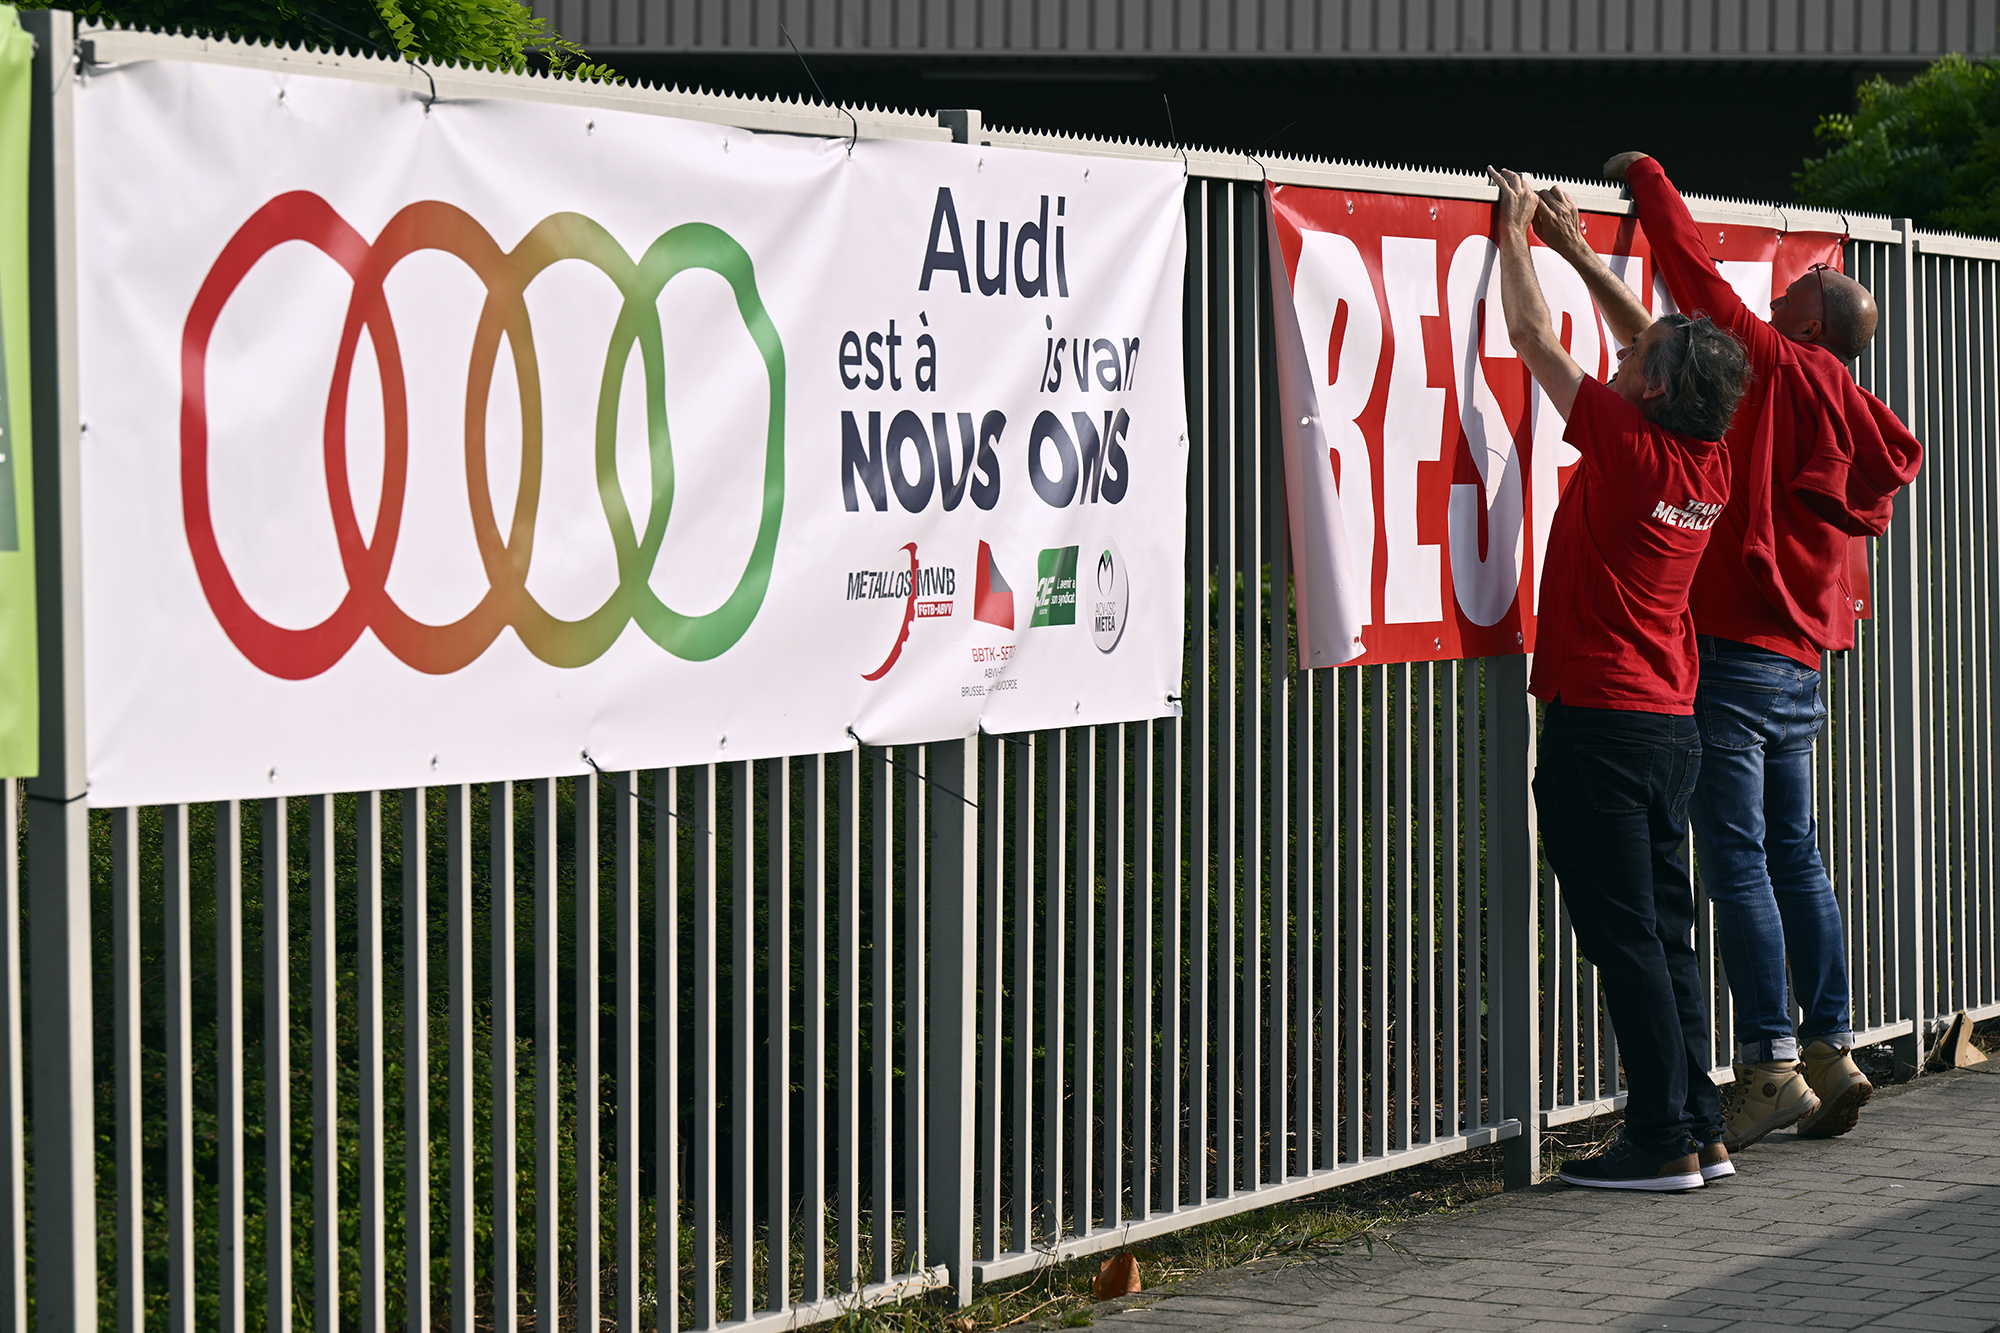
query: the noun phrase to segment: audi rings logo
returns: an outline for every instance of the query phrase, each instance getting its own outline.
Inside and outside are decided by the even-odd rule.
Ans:
[[[316,194],[295,191],[271,199],[235,233],[209,271],[189,313],[182,345],[181,466],[185,528],[202,587],[223,630],[252,663],[274,676],[303,680],[327,671],[370,629],[401,662],[429,674],[453,673],[476,659],[510,626],[531,653],[554,667],[592,663],[634,622],[662,649],[688,660],[710,660],[734,646],[755,618],[767,591],[783,507],[785,366],[781,342],[756,290],[751,259],[738,243],[716,227],[691,222],[666,231],[636,261],[598,224],[575,213],[555,213],[536,224],[512,251],[504,251],[472,216],[441,201],[418,202],[396,213],[371,245]],[[292,240],[311,244],[343,267],[353,285],[325,407],[323,449],[328,498],[348,591],[327,619],[302,630],[275,625],[250,608],[220,553],[210,511],[205,358],[215,323],[239,285],[263,255]],[[671,278],[692,268],[713,271],[730,284],[739,314],[765,363],[770,393],[760,521],[750,559],[724,604],[705,615],[686,615],[666,606],[648,586],[675,497],[673,458],[667,420],[658,298]],[[408,616],[386,592],[407,485],[409,436],[405,377],[383,284],[400,260],[427,249],[451,254],[470,267],[486,287],[467,374],[464,447],[468,505],[489,589],[467,615],[449,625],[424,624]],[[542,472],[542,400],[525,290],[550,265],[570,258],[592,264],[614,282],[624,300],[606,353],[595,418],[595,480],[616,553],[620,583],[602,605],[578,621],[554,618],[527,590]],[[356,350],[365,329],[379,367],[384,427],[383,485],[371,538],[363,538],[353,506],[347,467],[346,410]],[[523,428],[517,498],[509,532],[501,534],[490,499],[486,462],[486,405],[503,334],[511,351]],[[615,471],[615,434],[623,372],[636,343],[646,376],[651,495],[646,530],[636,534]]]

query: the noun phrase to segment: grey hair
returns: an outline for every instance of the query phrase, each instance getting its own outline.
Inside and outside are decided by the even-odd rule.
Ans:
[[[1725,434],[1752,377],[1745,349],[1732,332],[1719,327],[1699,312],[1693,318],[1677,314],[1661,317],[1674,333],[1656,338],[1645,356],[1643,371],[1648,388],[1665,388],[1664,399],[1655,400],[1650,419],[1666,429],[1708,440],[1718,440]]]

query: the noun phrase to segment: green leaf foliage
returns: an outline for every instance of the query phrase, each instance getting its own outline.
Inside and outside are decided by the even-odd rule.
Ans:
[[[559,34],[517,0],[81,0],[71,5],[78,17],[129,26],[292,45],[360,51],[435,64],[455,64],[518,73],[537,66],[560,76],[611,82],[621,81],[609,66],[591,62],[581,47]],[[23,0],[21,8],[45,8],[51,0]]]
[[[2000,59],[1975,62],[1951,53],[1902,86],[1877,77],[1859,89],[1855,114],[1823,116],[1815,135],[1832,146],[1824,156],[1807,160],[1794,182],[1803,201],[1823,207],[1909,217],[1929,227],[2000,238]]]

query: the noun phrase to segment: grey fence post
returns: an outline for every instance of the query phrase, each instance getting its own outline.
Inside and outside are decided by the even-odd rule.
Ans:
[[[1486,660],[1486,703],[1489,743],[1487,776],[1490,1096],[1500,1118],[1519,1122],[1519,1134],[1504,1142],[1504,1185],[1511,1190],[1536,1183],[1540,1156],[1540,951],[1535,812],[1530,787],[1534,762],[1534,705],[1527,691],[1529,657],[1515,654]]]
[[[939,124],[951,131],[955,143],[966,144],[980,142],[983,133],[982,112],[977,109],[947,109],[937,112]]]
[[[969,802],[977,787],[976,745],[962,739],[928,746],[929,865],[930,901],[930,1010],[928,1052],[928,1172],[925,1229],[928,1263],[949,1266],[957,1305],[970,1304],[972,1279],[975,1076],[976,940],[978,888],[976,810]]]
[[[79,468],[72,169],[73,19],[66,11],[40,11],[20,16],[35,42],[29,163],[29,224],[37,622],[40,689],[40,775],[29,782],[30,962],[37,1328],[88,1329],[97,1325],[97,1296],[88,814],[85,802]]]
[[[1886,617],[1891,723],[1889,798],[1896,913],[1899,1016],[1912,1026],[1893,1042],[1897,1063],[1921,1073],[1932,988],[1931,894],[1925,854],[1928,832],[1923,785],[1926,753],[1921,730],[1927,711],[1920,567],[1925,557],[1922,514],[1924,478],[1920,475],[1897,500],[1897,514],[1881,540],[1886,589],[1876,608]],[[1914,222],[1896,219],[1901,238],[1890,266],[1887,307],[1890,340],[1888,406],[1921,437],[1925,428],[1920,415]]]

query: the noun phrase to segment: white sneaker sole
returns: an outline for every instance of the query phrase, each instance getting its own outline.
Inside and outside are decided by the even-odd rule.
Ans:
[[[1719,1164],[1701,1167],[1701,1175],[1705,1183],[1732,1176],[1737,1173],[1732,1162],[1726,1161]]]
[[[1559,1172],[1559,1179],[1570,1185],[1593,1188],[1654,1192],[1683,1192],[1704,1187],[1705,1182],[1701,1172],[1627,1180],[1590,1179],[1573,1176],[1566,1172]]]

